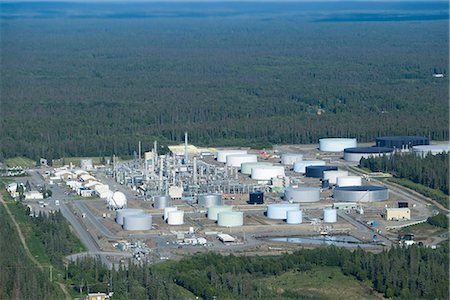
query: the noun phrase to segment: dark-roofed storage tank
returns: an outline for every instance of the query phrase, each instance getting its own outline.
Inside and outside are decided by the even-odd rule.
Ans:
[[[385,137],[380,137],[376,138],[376,146],[379,147],[385,147],[397,149],[408,149],[416,145],[429,145],[429,140],[427,137],[421,136],[383,136]]]
[[[334,170],[338,170],[337,166],[307,166],[306,169],[306,174],[305,172],[306,177],[321,178],[323,177],[323,172],[325,171]]]
[[[384,155],[389,155],[393,153],[394,152],[394,148],[380,147],[357,147],[353,148],[348,148],[344,150],[344,160],[354,162],[358,162],[363,158],[367,158],[371,156],[376,157]]]

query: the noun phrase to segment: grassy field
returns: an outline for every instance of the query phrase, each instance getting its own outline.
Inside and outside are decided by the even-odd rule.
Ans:
[[[23,157],[13,157],[15,158],[10,158],[5,160],[5,164],[9,167],[17,167],[17,166],[25,168],[31,168],[35,166],[36,166],[36,162],[30,159]]]
[[[404,227],[399,230],[399,233],[411,233],[417,236],[422,236],[426,237],[441,234],[447,231],[447,229],[434,226],[428,223],[419,223],[421,224],[411,225],[413,226]]]
[[[349,299],[380,299],[376,294],[371,295],[372,289],[366,286],[356,280],[344,275],[338,267],[318,267],[306,272],[288,272],[278,276],[272,276],[263,280],[262,284],[273,288],[281,296],[277,299],[297,298],[295,299]]]

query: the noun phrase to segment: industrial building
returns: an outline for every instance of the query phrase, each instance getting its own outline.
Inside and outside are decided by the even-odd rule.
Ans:
[[[398,221],[403,220],[410,220],[411,218],[411,212],[409,208],[386,208],[385,212],[385,216],[386,220],[391,221],[389,220],[394,220]]]

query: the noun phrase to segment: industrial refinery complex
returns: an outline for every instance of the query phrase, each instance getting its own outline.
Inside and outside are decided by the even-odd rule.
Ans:
[[[145,260],[152,262],[173,258],[197,251],[249,252],[260,253],[294,250],[299,245],[279,238],[300,237],[311,237],[311,243],[302,243],[303,247],[315,247],[320,236],[323,241],[346,247],[365,247],[377,251],[398,242],[396,229],[421,222],[436,213],[426,198],[402,187],[380,180],[390,174],[369,173],[357,167],[359,160],[364,157],[390,155],[395,152],[412,152],[422,156],[450,151],[449,145],[430,145],[427,138],[414,136],[378,137],[373,145],[358,145],[356,138],[321,138],[316,145],[289,145],[257,150],[242,148],[229,149],[199,148],[189,144],[187,133],[184,145],[169,147],[170,153],[162,155],[158,153],[156,141],[152,150],[142,153],[140,144],[133,160],[122,161],[115,157],[105,165],[94,165],[91,159],[82,159],[79,166],[70,165],[59,168],[44,167],[30,171],[33,186],[48,185],[54,192],[50,201],[34,190],[27,191],[26,202],[32,215],[42,211],[49,212],[60,209],[89,249],[88,255],[100,255],[103,261],[113,264],[132,256],[136,261]],[[13,197],[17,197],[17,187],[24,182],[15,182],[6,187]],[[425,242],[434,246],[440,241],[431,237]],[[352,237],[352,243],[345,242],[348,236]]]

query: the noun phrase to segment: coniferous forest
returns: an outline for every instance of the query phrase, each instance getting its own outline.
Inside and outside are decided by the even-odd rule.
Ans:
[[[374,2],[356,4],[268,3],[257,6],[243,3],[151,4],[137,4],[130,6],[91,4],[34,4],[39,10],[31,4],[2,4],[1,33],[1,113],[0,158],[17,156],[57,158],[65,156],[104,156],[133,154],[140,139],[145,148],[150,148],[155,138],[164,144],[181,142],[185,131],[189,132],[191,143],[203,145],[228,146],[234,145],[264,147],[279,143],[316,143],[321,137],[356,137],[360,142],[373,141],[379,135],[424,135],[434,140],[449,139],[448,111],[448,2],[381,4]],[[444,73],[444,78],[433,78],[434,73]]]

